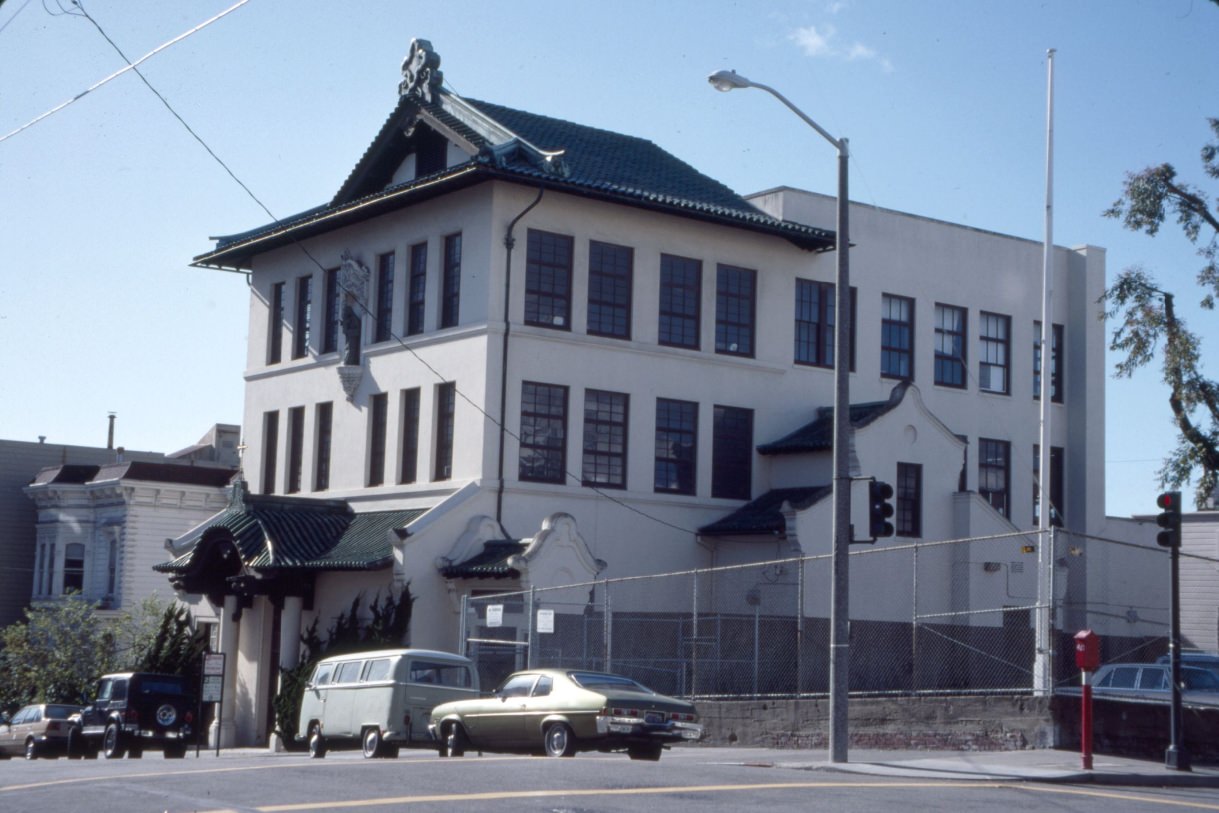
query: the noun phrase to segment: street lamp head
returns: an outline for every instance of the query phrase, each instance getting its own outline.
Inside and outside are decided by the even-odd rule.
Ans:
[[[711,74],[708,78],[708,82],[717,90],[723,92],[727,92],[731,90],[752,87],[754,84],[744,77],[731,70],[721,70]]]

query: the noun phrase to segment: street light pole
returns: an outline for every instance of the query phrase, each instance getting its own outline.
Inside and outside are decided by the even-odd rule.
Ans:
[[[836,244],[833,444],[832,584],[831,591],[830,692],[830,762],[848,762],[849,719],[848,710],[849,672],[849,547],[851,540],[851,479],[849,459],[850,422],[849,417],[850,401],[849,397],[850,327],[848,180],[849,145],[846,138],[836,139],[780,93],[769,86],[751,81],[732,71],[721,70],[709,76],[708,82],[718,90],[725,92],[735,89],[756,88],[771,94],[838,150],[838,174]]]

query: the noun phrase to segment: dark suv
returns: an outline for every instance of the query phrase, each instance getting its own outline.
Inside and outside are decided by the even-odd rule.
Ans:
[[[141,757],[145,746],[162,747],[166,758],[180,758],[185,756],[188,744],[194,742],[196,703],[194,694],[186,679],[180,676],[135,672],[105,675],[99,681],[95,700],[81,711],[79,733],[86,755],[94,756],[100,751],[106,758]]]

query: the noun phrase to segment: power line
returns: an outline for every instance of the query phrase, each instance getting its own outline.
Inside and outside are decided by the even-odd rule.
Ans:
[[[128,65],[124,70],[133,70],[140,79],[187,131],[242,189],[277,225],[282,222],[213,150],[136,67],[137,63],[132,63],[121,49],[83,7],[81,0],[70,0],[80,10],[78,16],[85,17]],[[595,486],[584,484],[593,493],[645,518],[669,528],[697,536],[697,531],[682,527],[652,515]],[[514,439],[520,445],[520,437],[457,387],[455,382],[451,382],[454,386],[454,392],[492,424]],[[395,341],[440,382],[450,384],[449,379],[424,359],[391,327],[390,338]],[[376,316],[355,292],[344,286],[340,279],[338,287],[345,293],[353,294],[352,298],[363,314],[374,320]],[[315,267],[325,273],[326,267],[295,237],[291,237],[292,241]],[[582,478],[566,468],[563,474],[578,483],[582,483]],[[205,25],[244,4],[249,0],[242,0],[237,4]]]

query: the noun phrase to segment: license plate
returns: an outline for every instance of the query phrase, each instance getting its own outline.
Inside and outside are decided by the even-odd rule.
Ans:
[[[658,725],[664,723],[665,717],[663,713],[657,712],[645,712],[645,722],[650,725]]]

